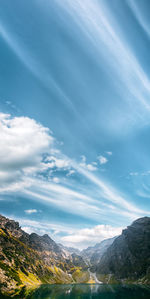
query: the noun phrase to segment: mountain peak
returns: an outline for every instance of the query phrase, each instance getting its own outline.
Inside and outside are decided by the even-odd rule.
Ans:
[[[141,225],[145,224],[147,224],[145,225],[150,224],[150,217],[146,216],[144,217],[139,218],[132,223],[131,226],[137,224]]]

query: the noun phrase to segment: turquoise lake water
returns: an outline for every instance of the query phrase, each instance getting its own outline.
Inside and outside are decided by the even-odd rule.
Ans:
[[[97,299],[97,298],[102,299],[150,299],[150,286],[140,286],[142,287],[131,285],[133,286],[123,286],[117,285],[119,286],[105,285],[89,285],[81,284],[79,285],[44,285],[42,286],[33,293],[30,297],[32,299],[94,299],[92,298]]]

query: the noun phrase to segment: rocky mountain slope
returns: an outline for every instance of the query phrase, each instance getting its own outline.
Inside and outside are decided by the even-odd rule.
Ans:
[[[116,237],[112,238],[110,238],[102,241],[102,242],[96,244],[95,246],[89,247],[86,249],[82,250],[80,254],[84,259],[88,261],[90,265],[94,266],[97,265],[97,264],[100,260],[102,256],[111,244],[112,244]]]
[[[19,223],[1,216],[0,217],[0,290],[4,293],[12,292],[18,288],[19,289],[24,286],[34,286],[43,283],[75,283],[88,282],[89,278],[89,274],[87,270],[87,266],[82,258],[75,254],[68,254],[49,237],[48,235],[40,236],[34,233],[29,235],[20,228]]]
[[[117,237],[112,244],[107,250],[102,257],[97,267],[97,274],[100,280],[107,282],[114,282],[118,280],[123,280],[129,282],[136,281],[140,283],[150,283],[150,217],[145,217],[139,219],[135,221],[123,231],[121,236]]]
[[[81,253],[79,249],[71,247],[68,247],[63,245],[59,243],[58,245],[66,252],[70,253],[68,254],[73,254],[74,253],[80,255],[80,253]]]

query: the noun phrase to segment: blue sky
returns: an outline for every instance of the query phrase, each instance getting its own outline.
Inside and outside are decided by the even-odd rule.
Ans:
[[[53,239],[66,245],[82,248],[118,234],[135,219],[150,214],[150,78],[150,23],[149,15],[150,5],[149,0],[136,1],[132,0],[123,1],[119,0],[54,0],[36,1],[0,0],[1,9],[0,16],[0,164],[0,213],[19,221],[24,229],[29,232],[35,231],[40,234],[49,233]]]

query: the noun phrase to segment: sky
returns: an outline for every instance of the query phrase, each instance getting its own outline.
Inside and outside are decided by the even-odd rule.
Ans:
[[[121,233],[122,229],[131,224],[135,219],[145,216],[150,216],[150,57],[150,20],[149,16],[150,0],[75,0],[34,0],[30,1],[22,0],[0,0],[0,158],[0,213],[5,216],[17,220],[27,233],[35,232],[41,235],[47,233],[57,242],[80,249],[94,245],[104,239],[112,237]]]

